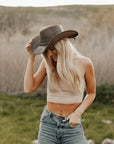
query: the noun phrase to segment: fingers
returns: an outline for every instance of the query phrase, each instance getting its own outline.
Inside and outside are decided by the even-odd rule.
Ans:
[[[29,41],[28,41],[27,45],[30,45],[32,43],[33,39],[33,38]]]
[[[74,127],[78,126],[78,124],[72,124],[73,128]]]
[[[67,116],[66,120],[70,119],[71,115],[71,114]]]
[[[31,45],[32,44],[27,44],[25,47],[26,50],[29,50]]]
[[[35,38],[31,38],[33,39],[31,40],[26,44],[25,49],[25,50],[29,56],[35,57],[36,55],[37,54],[33,54],[31,50],[31,44],[33,40]]]
[[[69,125],[74,126],[76,126],[81,122],[77,119],[78,120],[74,119],[76,120],[70,119],[69,121]]]
[[[72,113],[68,115],[66,119],[67,119],[67,120],[71,118],[72,114]]]
[[[28,44],[31,44],[33,40],[33,37],[32,40],[30,40]]]
[[[69,125],[74,127],[78,125],[80,123],[74,123],[69,121]]]
[[[33,40],[33,37],[32,40],[31,40],[27,43],[25,47],[28,49],[28,47],[29,49]]]

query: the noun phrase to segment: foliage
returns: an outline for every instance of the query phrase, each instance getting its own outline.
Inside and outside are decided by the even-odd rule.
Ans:
[[[97,98],[96,96],[96,101],[101,103],[105,104],[109,103],[107,104],[113,104],[114,102],[114,85],[106,83],[102,83],[104,84],[99,84],[101,85],[97,86],[96,92]]]

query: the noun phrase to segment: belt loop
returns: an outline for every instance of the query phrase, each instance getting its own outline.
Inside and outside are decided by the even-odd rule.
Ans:
[[[51,116],[51,112],[49,110],[49,119]]]
[[[47,109],[47,105],[46,106],[45,104],[44,109]]]

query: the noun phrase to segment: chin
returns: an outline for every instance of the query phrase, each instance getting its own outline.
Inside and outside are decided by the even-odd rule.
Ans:
[[[55,62],[57,62],[57,60],[52,60]]]
[[[51,59],[55,62],[57,62],[57,59],[53,59],[53,58]]]

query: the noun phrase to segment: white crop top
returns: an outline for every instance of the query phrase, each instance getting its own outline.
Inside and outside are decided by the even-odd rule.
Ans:
[[[76,65],[80,66],[79,67],[79,72],[81,80],[80,90],[76,90],[78,91],[74,93],[68,83],[68,82],[61,80],[59,82],[59,86],[62,88],[59,90],[55,91],[51,88],[50,88],[48,84],[49,82],[48,80],[47,85],[47,101],[56,103],[69,104],[78,103],[82,102],[84,94],[85,85],[85,81],[83,75],[83,69],[81,65],[80,64],[78,65],[78,60],[74,61],[77,63]]]
[[[47,101],[57,103],[69,104],[78,103],[82,102],[84,91],[85,85],[85,81],[81,81],[81,90],[78,90],[76,93],[72,92],[71,88],[69,87],[68,83],[67,83],[62,80],[61,80],[60,84],[61,86],[61,90],[55,91],[51,91],[49,87],[48,86],[47,84]]]

